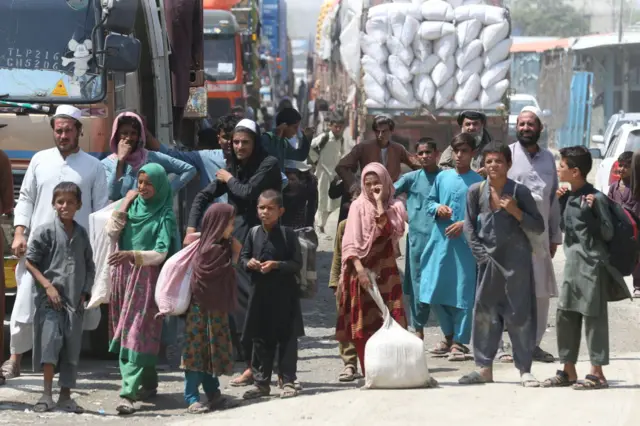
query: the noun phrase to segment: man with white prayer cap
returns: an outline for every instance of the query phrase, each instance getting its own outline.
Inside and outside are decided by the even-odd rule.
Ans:
[[[509,178],[528,187],[536,201],[539,210],[545,221],[545,231],[538,239],[531,240],[533,248],[533,265],[537,303],[537,325],[536,348],[534,352],[534,361],[550,363],[555,360],[553,355],[541,349],[540,344],[547,326],[550,298],[557,297],[557,285],[552,260],[556,253],[557,248],[562,242],[562,234],[560,228],[560,208],[556,194],[559,184],[557,175],[555,158],[549,150],[540,146],[538,142],[543,128],[541,109],[531,106],[524,107],[518,116],[516,126],[517,142],[510,145],[512,153],[512,165],[508,173]],[[512,357],[501,350],[496,357],[503,362],[512,362]]]

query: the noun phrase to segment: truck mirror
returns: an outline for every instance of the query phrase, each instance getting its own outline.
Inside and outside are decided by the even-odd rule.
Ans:
[[[113,32],[125,35],[128,35],[132,33],[135,23],[139,2],[139,0],[102,0],[103,8],[103,16],[107,15],[104,24],[104,28],[109,32]]]
[[[141,45],[138,39],[116,34],[109,34],[105,40],[105,68],[111,71],[120,72],[133,72],[137,70],[139,65],[141,50]]]

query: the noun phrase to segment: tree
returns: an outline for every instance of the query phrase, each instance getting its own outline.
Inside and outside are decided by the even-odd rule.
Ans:
[[[568,37],[584,35],[590,33],[590,24],[589,17],[580,13],[574,8],[563,0],[516,0],[512,2],[511,13],[511,17],[513,33],[522,36],[531,36]]]

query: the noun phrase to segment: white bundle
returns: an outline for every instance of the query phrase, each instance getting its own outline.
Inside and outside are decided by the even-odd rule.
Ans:
[[[384,45],[378,43],[370,36],[364,33],[361,33],[361,47],[364,54],[369,56],[377,62],[381,64],[387,61],[388,56],[388,52]]]
[[[392,36],[388,37],[386,45],[388,49],[390,54],[399,57],[403,61],[405,65],[410,66],[414,58],[414,54],[412,49],[406,47],[396,38]]]
[[[419,32],[417,32],[413,42],[412,47],[415,57],[423,61],[427,59],[431,55],[433,51],[432,42],[427,40],[422,39],[419,35]]]
[[[457,84],[456,79],[452,76],[446,83],[441,86],[437,88],[435,95],[435,108],[440,109],[449,103],[453,98],[457,89]]]
[[[447,22],[429,21],[425,21],[420,24],[419,33],[420,37],[426,40],[437,40],[446,35],[455,34],[456,30],[454,24]]]
[[[390,55],[388,59],[388,66],[390,74],[398,78],[402,83],[407,84],[411,81],[412,77],[413,77],[408,68],[403,62],[400,58],[394,55]]]
[[[410,16],[406,16],[399,38],[403,45],[408,48],[411,48],[413,41],[415,37],[418,32],[420,26],[420,22],[416,19]]]
[[[435,95],[437,89],[430,76],[428,75],[419,75],[414,78],[413,82],[413,86],[415,98],[425,105],[430,105]]]
[[[434,68],[431,74],[432,79],[434,84],[438,87],[442,86],[449,80],[453,77],[456,71],[455,61],[452,56],[447,59],[437,64]]]
[[[458,50],[456,54],[456,62],[459,69],[464,69],[466,65],[476,58],[481,57],[483,50],[482,42],[479,40],[474,40],[464,47]]]
[[[378,101],[371,99],[366,99],[364,105],[368,108],[384,108],[385,106],[385,104],[383,103],[379,103]]]
[[[366,34],[370,36],[375,42],[380,43],[384,43],[387,38],[389,30],[389,21],[387,16],[377,16],[367,20],[365,24],[365,28]]]
[[[507,90],[509,86],[509,79],[504,79],[493,85],[483,90],[482,91],[479,98],[482,108],[486,108],[491,105],[500,102],[500,101]]]
[[[462,48],[467,45],[472,41],[477,39],[481,32],[481,30],[484,34],[482,23],[478,20],[473,19],[461,22],[456,29],[458,41],[458,46]]]
[[[443,36],[443,37],[434,42],[434,53],[444,61],[449,58],[453,58],[454,53],[456,52],[457,44],[456,36],[453,34]]]
[[[412,86],[404,83],[397,77],[395,75],[389,74],[387,77],[387,84],[388,90],[392,97],[396,99],[400,102],[404,104],[411,104],[414,100],[414,96]]]
[[[375,81],[381,85],[384,85],[386,82],[386,76],[388,72],[387,66],[383,63],[381,64],[370,56],[365,54],[361,59],[362,68],[366,74],[369,74]]]
[[[385,86],[380,84],[371,76],[367,74],[364,74],[363,79],[363,85],[365,93],[369,99],[371,99],[381,104],[385,104],[389,97],[389,93]]]
[[[418,20],[422,20],[422,16],[420,6],[412,3],[386,3],[379,5],[371,7],[368,12],[367,18],[370,19],[374,17],[384,16],[387,17],[391,10],[399,11],[404,14],[412,17]]]
[[[484,71],[481,76],[481,86],[485,89],[493,85],[506,78],[509,72],[511,62],[510,58],[504,61],[492,66]]]
[[[457,105],[462,108],[467,108],[467,105],[477,99],[482,89],[480,76],[477,74],[473,74],[466,82],[459,87],[455,95],[454,99]]]
[[[466,64],[464,68],[459,68],[456,72],[456,80],[460,85],[467,81],[472,75],[476,74],[480,74],[484,69],[483,58],[480,56]]]
[[[410,69],[411,74],[416,75],[426,74],[430,74],[438,63],[440,63],[440,58],[434,54],[429,56],[425,60],[421,60],[417,58],[412,62]],[[482,63],[482,60],[479,61]]]
[[[482,31],[480,35],[480,39],[482,42],[485,51],[489,51],[500,42],[507,38],[509,35],[509,22],[505,20],[499,23],[486,26]],[[473,22],[471,21],[464,21],[467,22]]]
[[[386,106],[389,108],[396,109],[414,109],[420,106],[420,103],[415,100],[412,100],[412,101],[408,103],[402,102],[396,99],[392,98],[387,102]]]
[[[422,16],[425,21],[440,21],[453,22],[455,17],[454,10],[450,4],[443,0],[427,0],[422,4],[421,9]]]
[[[476,19],[480,21],[485,25],[497,24],[504,21],[506,11],[502,7],[487,5],[464,5],[454,9],[455,21],[459,23],[460,22],[472,19]]]
[[[452,7],[454,9],[463,5],[464,4],[464,0],[448,0],[448,2]]]
[[[485,53],[483,59],[485,68],[490,68],[495,65],[509,58],[512,43],[512,39],[508,38],[499,43],[489,51]]]

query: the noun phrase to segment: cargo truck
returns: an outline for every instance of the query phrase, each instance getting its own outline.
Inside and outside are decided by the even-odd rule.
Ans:
[[[273,58],[275,65],[275,72],[273,76],[273,83],[279,96],[291,96],[293,89],[292,75],[291,44],[288,36],[287,23],[287,9],[286,0],[262,0],[260,7],[260,17],[262,28],[263,40],[266,50],[266,55]]]

